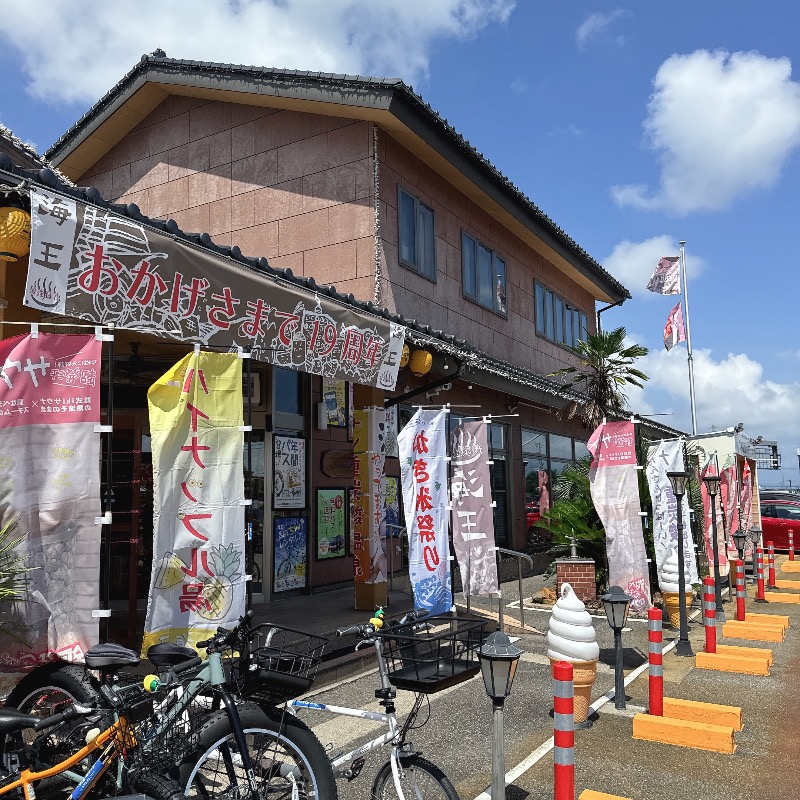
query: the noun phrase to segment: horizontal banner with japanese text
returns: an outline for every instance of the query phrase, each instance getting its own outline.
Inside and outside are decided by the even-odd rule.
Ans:
[[[317,294],[274,279],[204,249],[190,245],[126,217],[35,186],[31,191],[32,243],[23,304],[36,309],[185,341],[192,341],[219,348],[250,347],[254,358],[274,365],[390,390],[395,387],[404,337],[404,327],[345,307]]]

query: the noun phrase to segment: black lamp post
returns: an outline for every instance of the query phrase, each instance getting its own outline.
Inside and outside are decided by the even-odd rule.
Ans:
[[[626,709],[621,631],[625,626],[632,598],[625,593],[621,587],[615,585],[609,588],[609,592],[601,597],[605,610],[608,623],[614,632],[615,658],[615,709]]]
[[[714,475],[708,475],[703,478],[710,500],[712,528],[712,548],[714,564],[713,566],[715,585],[715,601],[716,623],[723,623],[727,620],[725,614],[722,604],[722,597],[718,553],[717,526],[716,522],[717,506],[716,498],[718,497],[721,480],[720,476]]]
[[[505,700],[510,693],[520,655],[523,651],[515,646],[504,632],[498,631],[488,636],[478,653],[480,661],[485,690],[493,704],[491,800],[505,800],[505,780],[503,734],[503,712]]]
[[[693,652],[688,637],[688,624],[685,591],[685,571],[683,525],[682,508],[682,500],[686,492],[686,486],[689,474],[684,471],[667,472],[677,503],[677,526],[679,573],[679,600],[680,630],[675,652],[681,656],[692,656]]]
[[[762,528],[756,524],[749,531],[748,535],[752,545],[752,585],[756,585],[758,582],[758,558],[756,550],[761,540]]]
[[[734,543],[737,549],[739,561],[744,559],[744,551],[748,537],[746,532],[742,528],[738,528],[736,533],[733,534]]]

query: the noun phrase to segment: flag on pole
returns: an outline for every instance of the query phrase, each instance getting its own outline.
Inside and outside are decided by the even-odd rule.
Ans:
[[[653,292],[667,295],[676,294],[680,294],[679,257],[662,257],[659,261],[648,283],[646,288]]]
[[[677,344],[686,340],[686,335],[680,302],[669,313],[664,330],[664,346],[668,351]]]

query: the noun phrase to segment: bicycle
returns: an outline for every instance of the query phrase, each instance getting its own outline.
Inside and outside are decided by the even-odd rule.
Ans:
[[[133,753],[140,745],[137,725],[152,714],[153,703],[141,686],[134,685],[120,689],[110,686],[104,686],[98,700],[89,705],[71,704],[62,712],[42,718],[9,708],[0,708],[0,730],[6,737],[0,746],[0,797],[7,795],[21,796],[29,800],[39,797],[65,797],[64,790],[74,785],[66,796],[71,800],[81,800],[98,785],[112,765],[127,753]],[[184,795],[179,785],[165,776],[152,771],[126,775],[123,788],[148,795],[155,800],[180,800]],[[66,739],[58,739],[58,750],[62,749],[66,740],[71,743],[70,752],[54,764],[46,763],[42,769],[31,768],[31,762],[41,763],[43,759],[49,762],[53,756],[51,733],[44,732],[63,727],[73,720],[83,720],[83,724],[71,727]],[[110,722],[103,731],[97,725],[110,717]],[[22,734],[26,732],[36,734],[28,742]],[[97,759],[90,761],[91,755],[99,752]]]
[[[250,613],[231,631],[220,627],[212,638],[196,645],[207,650],[208,661],[185,682],[179,676],[202,663],[194,651],[171,644],[156,644],[148,650],[148,659],[164,673],[147,677],[147,688],[159,696],[152,719],[139,732],[143,745],[126,757],[126,767],[132,771],[157,770],[175,778],[186,795],[206,798],[227,795],[255,800],[265,793],[277,796],[337,798],[335,782],[322,746],[303,723],[278,710],[275,700],[311,685],[314,677],[307,674],[320,657],[307,653],[292,675],[288,661],[294,655],[277,647],[275,625],[266,646],[252,647],[266,637],[263,626],[250,627]],[[55,704],[66,705],[93,700],[98,688],[97,681],[77,672],[76,666],[62,665],[35,671],[25,678],[9,697],[22,710],[42,710]],[[118,671],[139,662],[135,653],[117,645],[97,645],[86,653],[86,667],[102,671],[104,681],[119,679]]]
[[[456,790],[442,770],[415,750],[407,738],[428,695],[471,678],[480,670],[477,652],[483,640],[485,621],[471,618],[457,618],[446,615],[427,617],[427,610],[415,610],[406,615],[394,626],[383,626],[382,611],[367,623],[336,630],[338,636],[357,635],[362,637],[355,650],[372,644],[376,656],[380,686],[374,693],[385,712],[376,712],[296,699],[287,701],[287,709],[296,715],[302,709],[377,721],[386,724],[386,732],[353,750],[333,757],[330,765],[336,777],[354,780],[361,772],[366,754],[383,747],[389,747],[389,758],[378,771],[373,783],[371,797],[375,800],[395,797],[404,800],[441,797],[450,800],[459,800]],[[396,688],[416,692],[414,704],[402,725],[396,720]]]

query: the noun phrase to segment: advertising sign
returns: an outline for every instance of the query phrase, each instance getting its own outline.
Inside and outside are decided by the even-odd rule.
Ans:
[[[201,248],[133,220],[34,185],[31,190],[32,243],[23,303],[31,308],[134,330],[182,341],[198,341],[211,347],[250,348],[253,358],[278,366],[391,390],[395,387],[404,338],[404,327],[333,302],[325,296],[273,278],[247,264]]]
[[[300,438],[279,436],[275,435],[273,439],[274,473],[273,507],[277,509],[293,509],[305,507],[306,497],[305,439]]]
[[[346,556],[346,528],[345,523],[346,517],[349,512],[344,489],[317,489],[317,559],[328,559]]]
[[[274,522],[274,567],[273,592],[280,592],[305,587],[307,575],[307,530],[305,517],[275,517]]]

